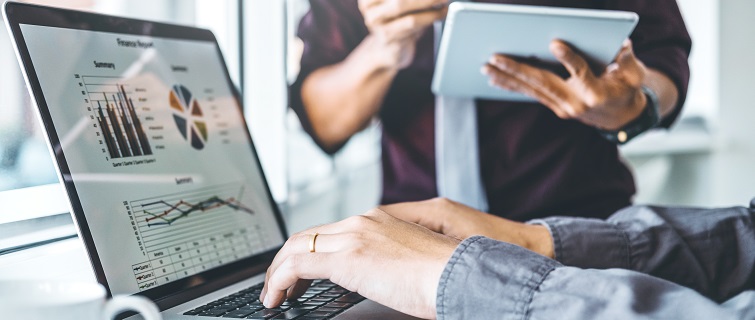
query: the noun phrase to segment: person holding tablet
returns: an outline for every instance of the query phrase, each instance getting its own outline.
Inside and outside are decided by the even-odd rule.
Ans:
[[[687,61],[691,42],[675,0],[601,0],[588,2],[575,0],[508,1],[495,0],[483,2],[634,11],[640,16],[639,24],[612,65],[603,74],[590,74],[574,48],[556,41],[551,48],[565,68],[541,69],[519,63],[505,56],[494,56],[482,71],[488,74],[493,85],[530,95],[542,103],[476,100],[478,142],[470,141],[478,146],[479,172],[468,173],[479,177],[488,205],[475,208],[518,221],[559,214],[604,218],[620,208],[630,205],[635,189],[632,174],[620,159],[616,144],[626,142],[635,133],[655,126],[669,127],[679,113],[685,99],[689,72]],[[436,98],[430,90],[434,67],[436,28],[432,26],[445,17],[447,0],[311,0],[311,9],[301,22],[298,33],[304,44],[300,75],[290,89],[292,109],[298,114],[304,128],[324,151],[335,153],[356,133],[377,117],[382,122],[383,204],[422,200],[444,195],[441,182],[436,177],[436,146],[443,144],[435,134]]]

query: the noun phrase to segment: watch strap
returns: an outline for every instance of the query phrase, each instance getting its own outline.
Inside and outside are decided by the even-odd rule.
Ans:
[[[628,123],[623,127],[617,130],[607,130],[597,129],[601,136],[614,143],[621,145],[626,143],[642,133],[657,126],[660,122],[659,100],[655,92],[646,86],[642,86],[641,89],[646,97],[646,104],[641,114],[636,118]]]

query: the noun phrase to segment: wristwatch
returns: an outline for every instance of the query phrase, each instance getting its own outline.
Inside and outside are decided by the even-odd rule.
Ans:
[[[611,131],[599,129],[597,129],[601,136],[610,141],[617,144],[622,145],[644,132],[657,126],[660,122],[660,115],[658,98],[654,91],[644,85],[641,88],[646,97],[646,104],[641,114],[633,120],[620,129]]]

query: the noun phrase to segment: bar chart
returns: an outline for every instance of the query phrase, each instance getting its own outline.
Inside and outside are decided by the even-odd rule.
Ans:
[[[133,100],[130,96],[132,92],[127,89],[128,85],[116,82],[119,78],[95,76],[82,76],[83,84],[89,97],[89,101],[95,114],[97,123],[110,159],[116,159],[152,155],[153,151],[143,125],[137,113]]]

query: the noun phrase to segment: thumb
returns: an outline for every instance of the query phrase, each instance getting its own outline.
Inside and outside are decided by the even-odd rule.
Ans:
[[[639,87],[643,82],[645,74],[645,67],[634,54],[633,47],[631,40],[626,39],[616,59],[616,63],[625,81],[632,86]]]

